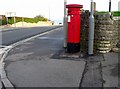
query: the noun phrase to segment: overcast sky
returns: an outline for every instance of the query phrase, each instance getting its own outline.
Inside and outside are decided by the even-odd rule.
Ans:
[[[52,20],[56,20],[60,19],[59,20],[63,18],[64,8],[63,9],[64,5],[64,0],[0,0],[0,15],[1,13],[12,12],[16,12],[17,17],[18,16],[33,17],[40,14],[48,18],[49,18],[49,10],[50,12],[50,19]],[[97,10],[102,11],[108,11],[109,4],[109,0],[93,0],[96,2],[97,6]],[[85,9],[89,10],[90,8],[90,1],[92,0],[67,0],[68,4],[82,4],[84,8]],[[114,11],[118,10],[118,1],[120,1],[120,0],[112,0],[112,10]]]

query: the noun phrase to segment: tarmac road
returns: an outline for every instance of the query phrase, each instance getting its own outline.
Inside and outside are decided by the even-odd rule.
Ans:
[[[76,59],[72,57],[70,58],[64,58],[60,57],[62,51],[64,51],[63,48],[63,44],[64,40],[63,36],[64,36],[63,32],[63,28],[58,28],[58,29],[45,35],[41,36],[38,37],[33,40],[28,41],[18,46],[17,46],[10,51],[5,59],[5,68],[7,75],[8,78],[11,82],[15,88],[24,87],[71,87],[75,87],[75,89],[86,89],[89,87],[93,89],[108,89],[106,88],[113,89],[119,89],[119,84],[118,80],[120,76],[118,75],[119,67],[118,69],[119,61],[119,53],[115,53],[111,52],[106,54],[97,54],[93,56],[81,58]],[[4,85],[8,85],[5,82]]]
[[[20,28],[12,30],[2,31],[0,32],[0,36],[2,39],[2,43],[0,43],[0,45],[8,46],[9,45],[19,41],[30,37],[41,33],[45,32],[49,30],[51,30],[55,28],[59,27],[61,26],[47,26],[45,27],[39,27],[25,28],[21,28],[20,30]]]
[[[43,36],[38,37],[35,39],[24,43],[12,49],[7,56],[7,57],[5,60],[5,69],[7,73],[8,77],[11,82],[16,88],[21,87],[61,87],[79,87],[80,82],[82,75],[84,69],[85,63],[84,61],[78,61],[62,59],[53,59],[53,57],[52,56],[57,53],[61,50],[63,50],[64,34],[63,28],[56,28],[58,29],[54,31],[47,34]],[[41,89],[43,88],[39,88]],[[50,88],[52,89],[54,88]]]

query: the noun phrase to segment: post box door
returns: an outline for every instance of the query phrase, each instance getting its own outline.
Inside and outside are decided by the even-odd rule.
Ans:
[[[68,33],[68,42],[76,43],[80,42],[80,27],[79,22],[80,24],[80,19],[79,15],[74,15],[76,14],[72,15],[68,15],[68,30],[69,28]]]

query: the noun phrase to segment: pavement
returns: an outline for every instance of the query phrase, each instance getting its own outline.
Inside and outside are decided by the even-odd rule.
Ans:
[[[74,89],[82,89],[85,87],[89,87],[93,89],[93,88],[106,89],[106,87],[108,87],[112,89],[114,89],[113,87],[117,87],[115,89],[119,89],[120,88],[119,81],[120,76],[118,74],[119,70],[120,71],[118,67],[120,54],[111,52],[106,54],[95,54],[94,56],[86,57],[77,56],[73,54],[72,55],[74,56],[69,56],[70,54],[66,54],[64,49],[63,46],[64,39],[62,38],[64,37],[63,28],[56,28],[58,29],[45,35],[41,36],[29,41],[25,42],[24,43],[20,45],[15,47],[9,52],[4,61],[5,63],[5,70],[8,78],[12,84],[15,88],[22,87],[53,87],[62,87],[69,87],[68,89],[71,87]],[[68,56],[62,57],[63,53],[64,53]],[[79,52],[78,55],[82,55]]]

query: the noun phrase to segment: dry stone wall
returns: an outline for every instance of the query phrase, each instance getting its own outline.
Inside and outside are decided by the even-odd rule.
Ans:
[[[119,42],[119,33],[120,27],[119,29],[120,24],[119,20],[115,20],[112,18],[113,17],[108,14],[110,13],[102,14],[96,14],[96,12],[94,16],[95,18],[95,32],[94,39],[95,37],[94,44],[94,52],[105,53],[109,52],[113,49],[117,47],[116,46]],[[88,47],[88,37],[89,31],[88,33],[89,29],[89,15],[90,15],[89,11],[84,11],[83,13],[82,11],[81,18],[81,51],[85,53],[86,51],[87,53]]]
[[[80,37],[81,35],[80,40],[81,38],[80,48],[82,49],[80,49],[82,53],[87,53],[88,47],[88,38],[89,24],[89,15],[90,15],[89,11],[85,11],[81,13],[81,32]]]

